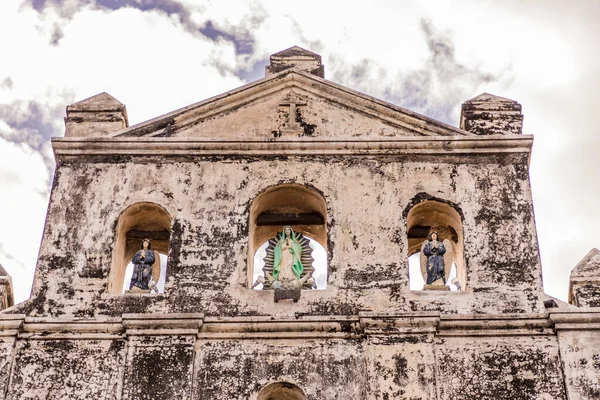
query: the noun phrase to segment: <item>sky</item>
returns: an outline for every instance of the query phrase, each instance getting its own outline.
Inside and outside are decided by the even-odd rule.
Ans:
[[[596,118],[600,95],[600,1],[559,1],[549,0],[373,1],[358,3],[331,1],[69,0],[1,0],[0,5],[0,233],[0,263],[12,277],[17,303],[29,298],[55,164],[49,138],[64,135],[65,106],[105,91],[126,104],[131,125],[235,88],[263,77],[269,55],[297,44],[322,56],[327,79],[458,127],[461,103],[484,92],[516,100],[523,106],[524,133],[535,135],[530,174],[545,289],[548,294],[566,300],[569,272],[592,248],[600,246],[597,229],[600,219],[596,206],[600,193],[600,175],[597,161],[600,150],[600,129]]]

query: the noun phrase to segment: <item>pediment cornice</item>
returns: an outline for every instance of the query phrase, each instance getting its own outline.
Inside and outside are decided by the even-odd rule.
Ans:
[[[414,156],[461,157],[468,155],[530,155],[534,137],[530,135],[509,136],[499,135],[490,136],[410,137],[386,138],[382,139],[328,140],[309,138],[245,141],[187,138],[141,137],[95,138],[52,138],[52,144],[56,157],[82,156],[111,156],[118,155],[147,157],[150,148],[154,156],[172,157],[179,156],[235,156],[258,157],[289,156],[366,156],[370,155],[385,156]]]
[[[299,70],[291,68],[270,77],[259,80],[222,94],[113,133],[110,137],[168,137],[183,132],[207,119],[220,115],[224,115],[269,96],[278,95],[283,98],[291,92],[298,94],[326,100],[329,103],[338,105],[342,108],[378,121],[386,125],[401,129],[405,135],[414,136],[474,136],[472,133],[459,129],[395,105]]]

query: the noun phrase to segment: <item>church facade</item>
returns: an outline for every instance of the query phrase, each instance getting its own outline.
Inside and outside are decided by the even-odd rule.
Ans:
[[[124,105],[105,92],[67,107],[65,137],[53,138],[56,170],[31,299],[0,312],[0,399],[247,399],[251,400],[398,399],[600,399],[600,252],[592,250],[573,271],[568,304],[544,294],[528,170],[533,137],[522,133],[523,117],[519,103],[485,93],[463,103],[460,127],[453,127],[326,80],[320,56],[295,46],[272,56],[264,79],[130,127]]]

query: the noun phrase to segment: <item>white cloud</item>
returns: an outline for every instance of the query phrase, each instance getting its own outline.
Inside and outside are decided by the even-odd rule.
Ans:
[[[48,183],[46,166],[43,157],[26,144],[17,144],[9,142],[0,137],[0,185],[2,192],[0,199],[0,220],[2,224],[0,230],[0,261],[5,269],[13,278],[15,297],[17,301],[27,298],[29,294],[42,233],[48,199],[47,195]],[[0,125],[0,134],[8,128]]]
[[[557,1],[442,1],[370,2],[368,7],[353,7],[346,3],[317,1],[291,1],[203,2],[184,0],[190,15],[170,15],[158,10],[143,11],[129,7],[113,11],[75,1],[62,2],[60,7],[47,7],[40,13],[16,0],[0,1],[0,36],[9,39],[0,41],[0,109],[9,110],[10,119],[0,126],[0,153],[9,154],[0,161],[0,179],[3,183],[2,212],[6,213],[0,232],[0,242],[5,252],[0,262],[13,273],[15,287],[31,280],[45,213],[49,174],[45,164],[51,157],[46,135],[33,125],[42,124],[59,136],[64,130],[62,115],[66,105],[106,90],[126,105],[133,124],[237,87],[244,82],[235,73],[250,67],[270,54],[296,44],[322,54],[328,79],[456,124],[461,102],[484,91],[515,99],[523,105],[525,132],[536,134],[531,167],[532,184],[546,287],[551,295],[566,299],[566,278],[571,268],[593,246],[599,246],[593,227],[599,222],[593,211],[600,181],[596,160],[600,145],[594,116],[600,80],[597,45],[600,29],[595,19],[600,7],[595,1],[568,3]],[[213,41],[197,31],[209,21],[225,35]],[[235,53],[242,39],[253,48],[252,54]]]

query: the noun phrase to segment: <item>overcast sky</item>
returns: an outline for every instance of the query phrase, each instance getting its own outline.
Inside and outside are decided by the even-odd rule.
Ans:
[[[600,104],[600,1],[585,1],[373,1],[358,3],[343,1],[242,1],[150,0],[0,0],[0,258],[0,262],[13,278],[17,303],[29,296],[46,211],[54,164],[49,138],[64,135],[65,106],[104,91],[126,104],[131,125],[262,78],[269,55],[295,44],[322,55],[328,79],[458,127],[461,103],[485,91],[519,101],[523,105],[524,133],[535,135],[530,172],[546,292],[566,300],[569,271],[591,248],[600,246],[598,199],[600,193],[598,108]]]

